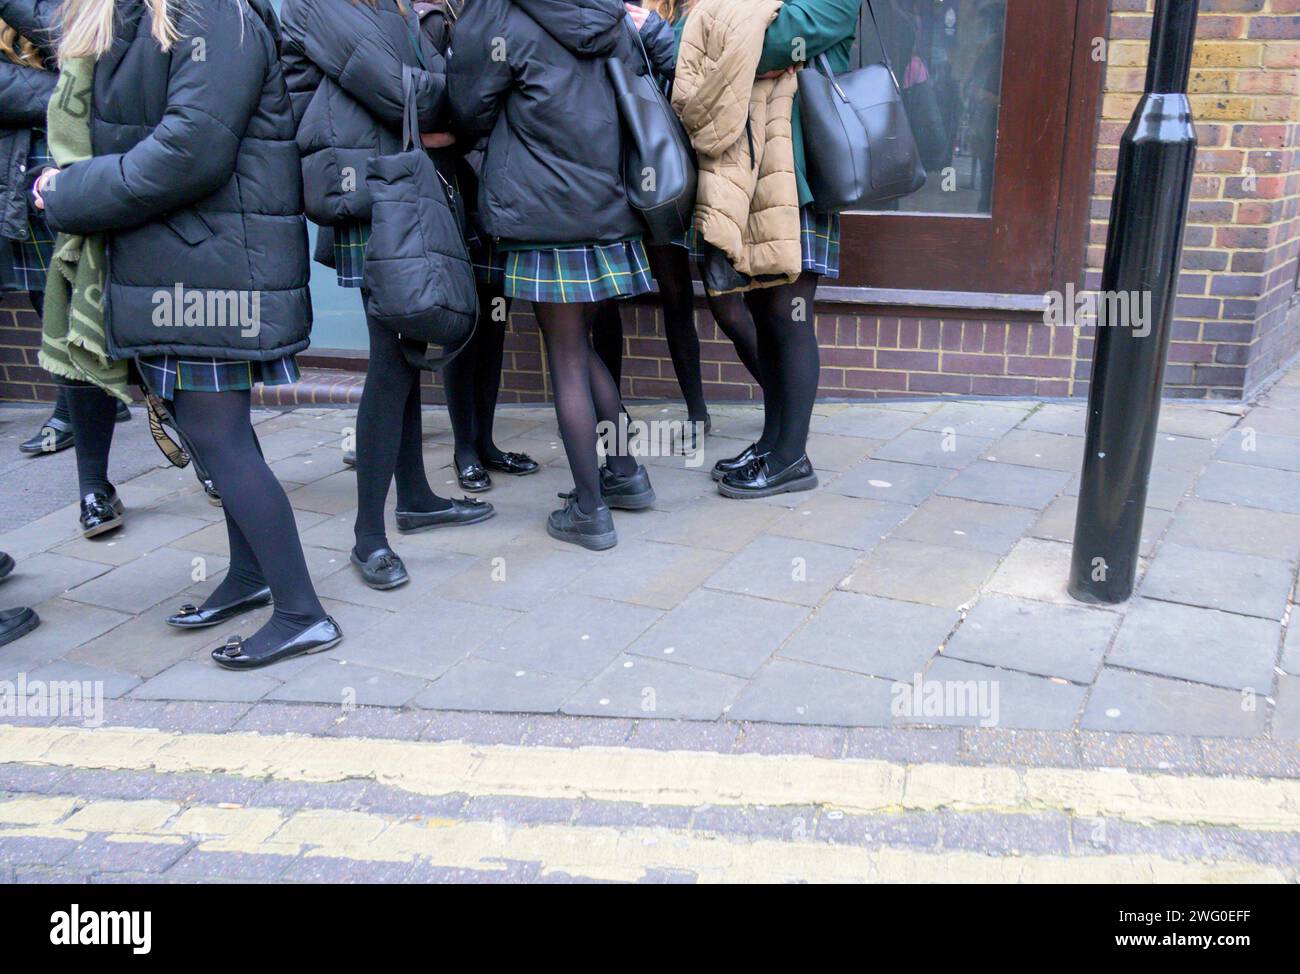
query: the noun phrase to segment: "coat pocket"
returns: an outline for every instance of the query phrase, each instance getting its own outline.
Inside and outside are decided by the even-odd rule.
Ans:
[[[195,246],[214,236],[214,232],[197,212],[189,209],[176,212],[165,218],[166,225],[190,246]]]

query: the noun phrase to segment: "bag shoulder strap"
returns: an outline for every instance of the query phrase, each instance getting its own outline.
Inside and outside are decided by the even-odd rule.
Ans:
[[[416,102],[414,69],[410,65],[402,64],[403,108],[403,134],[402,150],[406,151],[414,148],[418,140],[419,131],[418,114]]]

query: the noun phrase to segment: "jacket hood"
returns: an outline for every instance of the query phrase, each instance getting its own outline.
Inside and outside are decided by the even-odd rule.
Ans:
[[[513,4],[525,12],[556,40],[576,56],[584,57],[608,56],[617,47],[618,31],[624,30],[623,21],[627,15],[621,0],[510,0]]]
[[[279,21],[269,0],[247,0],[249,7],[266,25],[271,32],[272,37],[279,41],[280,33]]]

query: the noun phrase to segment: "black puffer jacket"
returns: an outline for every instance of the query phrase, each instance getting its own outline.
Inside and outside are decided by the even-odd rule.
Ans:
[[[307,215],[315,222],[328,226],[350,219],[369,219],[371,203],[366,187],[366,161],[371,157],[399,152],[403,107],[402,66],[415,68],[416,102],[422,132],[445,129],[445,67],[442,57],[419,31],[418,21],[409,4],[399,11],[395,0],[375,0],[375,5],[349,0],[284,0],[281,9],[284,31],[281,54],[298,124],[297,141],[301,153]]]
[[[169,353],[266,361],[307,347],[311,320],[306,229],[292,113],[277,52],[278,23],[266,0],[189,0],[180,6],[177,24],[182,38],[166,53],[152,37],[145,0],[118,0],[115,45],[95,65],[91,114],[92,159],[68,166],[45,192],[47,220],[56,231],[107,234],[109,267],[108,328],[110,352],[117,357]],[[255,328],[231,311],[232,300],[256,311]],[[197,320],[183,318],[181,304],[202,308]]]
[[[456,26],[448,77],[453,126],[466,142],[489,135],[480,175],[479,216],[489,234],[510,241],[561,243],[620,240],[643,233],[644,225],[628,203],[621,171],[621,124],[603,59],[613,55],[645,68],[621,0],[473,0]]]
[[[44,128],[48,102],[57,80],[57,74],[19,65],[0,56],[0,238],[13,240],[26,238],[28,221],[27,166],[33,128]],[[0,0],[0,19],[27,37],[19,23],[11,23],[7,9],[8,0]],[[41,45],[43,30],[34,22],[21,25],[35,34],[30,40]],[[45,12],[28,5],[28,17]],[[16,8],[12,15],[19,21],[23,16],[23,11]]]

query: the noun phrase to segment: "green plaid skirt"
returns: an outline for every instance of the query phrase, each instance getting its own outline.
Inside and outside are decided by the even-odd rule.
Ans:
[[[334,229],[334,256],[338,286],[345,288],[359,288],[363,286],[365,250],[370,234],[370,222],[352,221],[336,225]]]
[[[166,400],[173,399],[176,391],[218,392],[248,390],[259,384],[271,386],[290,384],[298,381],[300,374],[295,358],[291,355],[264,362],[233,360],[220,360],[198,357],[187,358],[171,355],[140,357],[136,363],[141,377],[151,392]]]
[[[503,285],[506,271],[506,259],[508,255],[500,250],[493,239],[472,232],[467,238],[467,245],[476,280],[479,284],[490,284]]]
[[[840,215],[836,213],[819,213],[810,206],[804,206],[800,211],[802,262],[802,271],[816,273],[827,278],[838,278],[840,270]],[[694,262],[701,263],[706,259],[703,241],[695,227],[691,227],[683,237],[673,240],[674,244],[685,248]]]
[[[55,236],[40,213],[29,206],[29,219],[26,239],[12,241],[13,261],[18,289],[43,292],[46,287],[46,277],[54,248]],[[54,165],[54,159],[50,156],[44,133],[39,131],[34,131],[28,156],[27,171],[31,172],[38,168]]]
[[[548,303],[589,303],[630,297],[651,291],[652,283],[647,254],[640,238],[610,244],[510,251],[505,254],[505,297]]]

